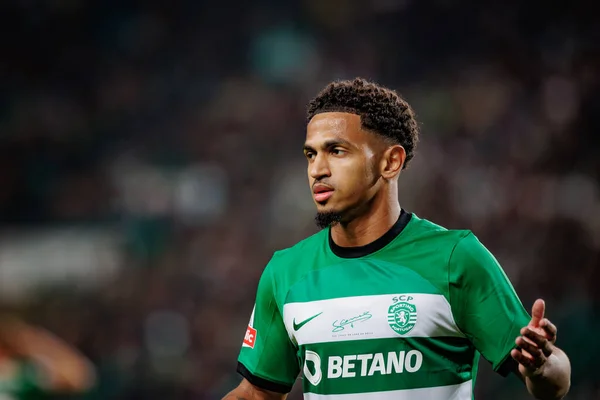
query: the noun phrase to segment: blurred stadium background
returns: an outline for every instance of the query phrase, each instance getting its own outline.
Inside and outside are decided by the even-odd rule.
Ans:
[[[546,299],[549,316],[559,327],[559,345],[567,351],[573,364],[573,387],[568,399],[600,399],[600,340],[600,23],[589,2],[481,1],[352,0],[256,1],[125,1],[25,0],[1,2],[0,19],[3,28],[0,68],[0,310],[47,329],[80,350],[95,364],[98,380],[93,389],[75,399],[218,399],[238,382],[236,358],[252,307],[257,280],[271,253],[316,231],[302,152],[305,104],[329,80],[361,76],[397,89],[413,106],[422,125],[422,137],[414,163],[401,177],[401,205],[416,214],[452,228],[471,228],[499,259],[528,309],[537,296]],[[479,399],[528,399],[517,378],[497,378],[483,360],[476,390]],[[68,398],[40,392],[36,398]],[[290,398],[300,399],[298,387]]]

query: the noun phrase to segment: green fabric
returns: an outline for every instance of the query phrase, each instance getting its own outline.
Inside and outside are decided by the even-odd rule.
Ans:
[[[303,377],[304,391],[321,395],[368,393],[386,391],[431,389],[431,393],[447,385],[474,384],[480,352],[497,369],[509,354],[520,329],[528,323],[530,318],[498,262],[470,231],[449,230],[413,215],[404,230],[386,246],[364,257],[348,259],[336,256],[330,248],[326,229],[287,249],[276,252],[266,267],[260,280],[245,343],[240,352],[239,361],[256,377],[291,388],[300,373]],[[472,393],[464,393],[461,398],[471,399]]]

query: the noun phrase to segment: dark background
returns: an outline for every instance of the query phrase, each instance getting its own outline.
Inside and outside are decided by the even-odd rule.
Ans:
[[[0,306],[49,329],[84,352],[98,367],[99,384],[85,399],[218,399],[237,384],[236,359],[250,314],[258,277],[273,251],[290,245],[316,231],[302,150],[306,102],[329,81],[362,76],[396,89],[412,104],[422,125],[422,137],[414,162],[401,178],[400,202],[407,210],[450,228],[471,228],[501,262],[528,310],[537,296],[546,299],[549,318],[559,326],[558,345],[567,351],[573,366],[572,390],[567,399],[600,399],[599,357],[600,299],[600,24],[591,2],[354,0],[258,1],[4,1],[0,7]],[[476,392],[480,399],[526,399],[526,391],[515,377],[500,379],[483,361]]]

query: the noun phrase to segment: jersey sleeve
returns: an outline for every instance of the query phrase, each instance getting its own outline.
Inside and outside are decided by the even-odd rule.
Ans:
[[[458,326],[481,354],[492,364],[494,370],[504,376],[508,373],[503,366],[504,362],[510,358],[510,351],[516,347],[515,340],[520,334],[520,329],[528,324],[530,319],[511,283],[496,259],[473,234],[470,232],[459,241],[450,257],[449,266],[449,293],[450,303]]]
[[[252,384],[261,388],[281,393],[289,393],[299,373],[299,368],[296,354],[297,350],[291,341],[285,328],[281,312],[276,302],[276,287],[270,267],[273,259],[263,272],[258,285],[255,304],[245,336],[238,360],[238,372]]]

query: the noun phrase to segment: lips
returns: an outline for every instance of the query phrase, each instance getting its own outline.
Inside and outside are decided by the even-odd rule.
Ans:
[[[313,186],[313,196],[316,202],[323,202],[330,198],[332,196],[334,189],[326,185],[321,184],[317,184]]]

